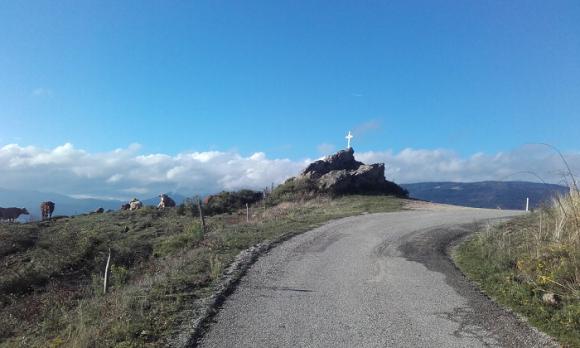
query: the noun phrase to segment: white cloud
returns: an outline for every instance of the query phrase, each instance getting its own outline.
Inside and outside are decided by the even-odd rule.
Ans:
[[[294,161],[287,159],[272,159],[262,152],[257,152],[247,157],[235,152],[210,151],[206,152],[186,152],[175,155],[159,154],[139,154],[139,144],[132,144],[127,148],[101,153],[89,153],[68,143],[51,149],[11,144],[0,148],[0,187],[16,189],[29,189],[54,192],[86,197],[126,197],[139,195],[144,198],[168,191],[178,191],[187,194],[199,193],[203,194],[245,188],[261,189],[273,183],[278,183],[300,172],[311,160]],[[465,158],[450,150],[438,149],[432,150],[407,148],[397,153],[389,150],[355,153],[357,159],[366,163],[386,162],[386,178],[401,183],[428,181],[529,180],[536,180],[534,176],[522,174],[521,171],[532,171],[549,182],[559,183],[564,167],[557,154],[547,148],[538,146],[526,146],[512,151],[493,154],[476,153]],[[576,173],[580,173],[580,151],[565,154]]]
[[[148,195],[156,195],[161,192],[178,191],[190,194],[195,193],[211,193],[222,190],[232,190],[244,188],[260,189],[273,183],[278,183],[301,170],[308,163],[283,159],[270,159],[261,151],[246,157],[234,152],[221,152],[217,151],[182,153],[172,156],[165,154],[138,154],[139,146],[134,144],[125,149],[119,149],[104,153],[90,153],[68,144],[49,149],[11,144],[0,148],[0,187],[19,189],[30,189],[91,197],[115,196],[120,197],[137,194]]]
[[[566,169],[564,164],[556,153],[550,149],[542,146],[526,146],[507,152],[501,152],[494,154],[476,153],[467,157],[462,157],[453,151],[441,149],[429,150],[408,148],[396,153],[389,151],[355,153],[357,159],[364,162],[386,162],[386,177],[391,180],[404,183],[427,181],[472,181],[495,180],[515,180],[538,181],[536,175],[547,182],[563,184],[563,179]],[[580,152],[571,152],[565,154],[574,174],[580,174]]]
[[[123,175],[121,174],[114,174],[105,181],[108,183],[114,183],[120,181],[123,177]]]

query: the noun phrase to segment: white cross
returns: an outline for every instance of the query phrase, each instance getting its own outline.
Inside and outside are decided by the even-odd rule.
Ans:
[[[344,138],[346,138],[348,142],[347,143],[347,149],[350,149],[351,147],[350,142],[351,144],[351,139],[353,138],[353,134],[352,136],[351,131],[349,131],[347,136]]]

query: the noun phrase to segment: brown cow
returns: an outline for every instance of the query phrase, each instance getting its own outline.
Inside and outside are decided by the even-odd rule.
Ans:
[[[3,220],[8,220],[9,222],[13,222],[21,215],[29,215],[29,213],[26,208],[19,208],[12,207],[8,208],[0,208],[0,219]]]
[[[46,201],[41,203],[40,208],[41,212],[42,220],[50,219],[51,218],[54,211],[55,205],[55,203],[51,201]]]
[[[176,205],[175,201],[165,194],[164,194],[159,195],[159,196],[161,200],[158,206],[159,209],[163,209],[167,207],[175,207]]]

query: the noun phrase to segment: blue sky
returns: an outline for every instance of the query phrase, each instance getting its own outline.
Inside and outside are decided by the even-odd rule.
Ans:
[[[0,14],[0,146],[14,144],[52,150],[67,143],[90,153],[102,153],[140,143],[138,153],[175,155],[186,152],[231,151],[246,157],[261,151],[269,157],[302,161],[345,146],[344,136],[349,129],[355,131],[354,148],[359,152],[392,151],[396,154],[408,148],[453,151],[462,159],[481,152],[491,155],[513,150],[529,142],[548,142],[568,152],[580,151],[580,1],[163,1],[38,1],[1,1]]]

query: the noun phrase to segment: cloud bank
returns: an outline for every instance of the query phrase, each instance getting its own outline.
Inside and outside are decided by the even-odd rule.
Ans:
[[[203,194],[244,188],[261,189],[295,175],[309,163],[311,159],[298,161],[268,158],[265,153],[259,151],[247,157],[235,152],[210,151],[204,152],[186,152],[175,155],[159,154],[142,154],[138,144],[108,152],[90,153],[68,143],[51,149],[11,144],[0,148],[0,187],[11,189],[25,189],[60,193],[80,197],[104,197],[124,199],[133,196],[148,197],[163,192],[175,191],[187,194]],[[511,151],[489,155],[480,152],[465,158],[450,150],[405,149],[399,152],[387,150],[356,153],[357,159],[366,163],[386,162],[386,178],[401,183],[427,181],[538,180],[535,176],[521,172],[533,172],[548,182],[561,183],[561,175],[565,168],[557,154],[549,149],[538,146],[527,146]],[[580,151],[565,154],[575,173],[580,173]]]
[[[387,179],[403,183],[407,183],[427,181],[452,181],[469,182],[491,180],[505,181],[510,180],[538,181],[542,180],[549,183],[566,184],[565,178],[567,171],[565,164],[556,152],[544,146],[536,145],[529,145],[507,152],[501,152],[494,154],[477,153],[467,157],[461,157],[455,151],[441,149],[431,150],[412,149],[408,148],[396,153],[391,151],[377,152],[369,152],[357,154],[357,159],[364,162],[386,162],[386,175]],[[571,152],[564,155],[574,175],[580,174],[580,152]]]

